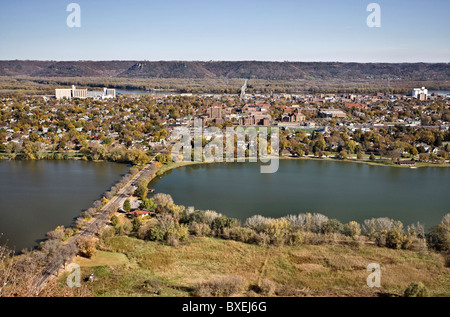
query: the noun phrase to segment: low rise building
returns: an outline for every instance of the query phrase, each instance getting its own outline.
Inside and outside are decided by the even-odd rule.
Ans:
[[[324,109],[326,110],[321,110],[319,113],[320,116],[324,118],[344,118],[346,117],[346,113],[344,111],[337,109]]]

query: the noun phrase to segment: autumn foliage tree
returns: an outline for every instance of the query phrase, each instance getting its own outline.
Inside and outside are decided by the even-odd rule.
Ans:
[[[96,252],[95,246],[97,241],[97,239],[93,237],[81,237],[77,239],[77,244],[79,251],[79,255],[83,256],[84,257],[91,258]]]

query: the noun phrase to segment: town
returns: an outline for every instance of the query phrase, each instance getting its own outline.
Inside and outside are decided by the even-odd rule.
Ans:
[[[192,127],[193,119],[202,119],[204,127],[217,127],[221,129],[236,126],[247,127],[251,126],[280,127],[280,152],[282,156],[305,157],[332,157],[340,159],[356,159],[413,165],[417,162],[447,164],[450,150],[450,96],[429,92],[425,87],[412,89],[411,94],[405,95],[373,94],[291,94],[245,93],[245,83],[240,95],[228,94],[116,94],[115,89],[105,88],[94,92],[83,89],[56,89],[54,96],[2,98],[0,104],[0,157],[10,159],[37,159],[48,158],[59,159],[76,158],[145,164],[153,153],[163,153],[156,158],[163,162],[171,159],[169,152],[179,128]]]

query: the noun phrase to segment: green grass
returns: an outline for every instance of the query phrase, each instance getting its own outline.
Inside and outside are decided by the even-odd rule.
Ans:
[[[97,276],[91,287],[94,296],[192,296],[195,288],[200,284],[217,277],[233,275],[242,277],[247,285],[240,296],[259,296],[249,288],[267,279],[276,285],[276,293],[281,296],[377,296],[381,293],[401,295],[406,287],[412,282],[423,282],[433,296],[450,296],[450,268],[445,266],[445,259],[441,254],[427,251],[422,253],[405,250],[395,250],[367,245],[344,246],[340,245],[312,245],[269,247],[253,245],[229,240],[191,237],[188,242],[175,247],[128,237],[112,237],[104,240],[100,248],[109,252],[98,252],[90,261],[98,266],[82,265],[82,277],[87,278],[93,269]],[[382,271],[381,288],[369,288],[366,284],[367,277],[370,273],[366,270],[368,263],[379,263]]]
[[[84,258],[79,256],[75,258],[74,263],[80,264],[80,267],[89,267],[110,266],[114,266],[121,265],[129,263],[128,259],[125,254],[113,252],[98,251],[94,257],[90,259]]]

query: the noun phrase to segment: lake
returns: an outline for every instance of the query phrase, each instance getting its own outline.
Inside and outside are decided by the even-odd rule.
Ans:
[[[170,171],[161,177],[153,180],[150,186],[158,192],[170,194],[177,205],[193,206],[197,209],[208,209],[215,210],[227,216],[237,218],[243,221],[247,218],[256,214],[272,217],[280,217],[290,214],[307,213],[321,213],[331,218],[335,218],[343,222],[354,220],[359,222],[374,217],[389,217],[403,222],[405,226],[419,221],[428,228],[439,223],[444,215],[450,212],[450,168],[429,167],[416,169],[378,166],[346,162],[311,160],[280,160],[279,171],[273,174],[260,174],[260,163],[218,163],[187,166]]]
[[[38,244],[39,240],[45,238],[45,234],[59,225],[70,226],[75,218],[84,210],[92,206],[92,203],[121,178],[128,170],[128,165],[105,162],[92,162],[68,160],[69,161],[0,161],[0,233],[5,234],[0,239],[0,243],[7,243],[9,247],[19,251],[26,247],[30,249]]]

